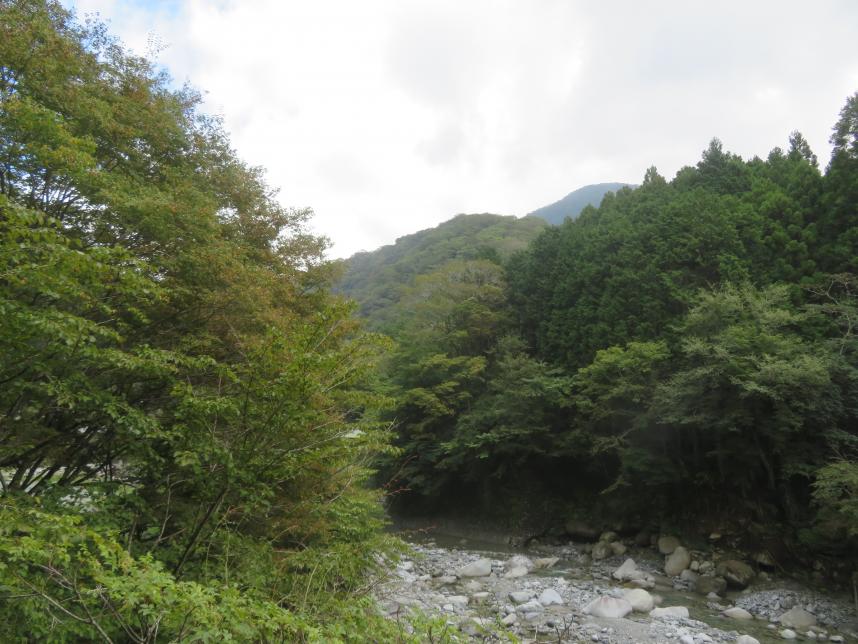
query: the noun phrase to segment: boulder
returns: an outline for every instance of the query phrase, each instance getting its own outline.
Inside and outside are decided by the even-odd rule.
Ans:
[[[596,541],[600,534],[599,530],[582,520],[573,518],[567,521],[564,526],[566,534],[574,540],[578,540],[587,542]]]
[[[624,591],[623,598],[630,603],[635,612],[649,613],[654,607],[654,600],[651,594],[645,590],[641,589],[630,589]]]
[[[790,640],[794,640],[797,636],[796,632],[790,629],[784,629],[780,631],[779,630],[779,634],[782,639]]]
[[[734,606],[723,611],[722,610],[722,615],[734,619],[744,620],[748,620],[753,619],[753,615],[749,612],[741,607]]]
[[[533,560],[534,567],[537,569],[547,569],[552,567],[559,561],[559,557],[546,557],[544,558],[538,558]]]
[[[677,547],[680,547],[681,543],[676,537],[666,535],[660,537],[657,543],[657,547],[660,553],[664,555],[668,555],[674,552]]]
[[[611,556],[613,553],[609,543],[601,541],[594,545],[591,552],[591,556],[594,561],[605,559]]]
[[[664,569],[667,576],[674,577],[680,575],[683,570],[687,569],[691,562],[691,558],[689,553],[683,546],[677,546],[670,555],[667,556]]]
[[[645,574],[638,570],[636,563],[632,558],[627,558],[621,566],[616,569],[612,574],[613,578],[620,581],[627,581],[642,578]]]
[[[622,543],[618,541],[610,542],[610,545],[613,555],[617,556],[621,556],[625,554],[628,548]]]
[[[754,578],[755,574],[752,568],[746,563],[736,560],[726,560],[718,564],[716,568],[716,574],[724,578],[729,586],[741,589],[746,588]]]
[[[689,569],[686,569],[681,572],[679,576],[681,580],[687,582],[692,585],[695,583],[699,575],[695,572]]]
[[[633,610],[632,606],[626,599],[622,599],[606,596],[602,596],[592,601],[584,607],[583,612],[595,617],[614,618],[623,618]]]
[[[522,604],[528,601],[532,598],[532,593],[528,591],[514,591],[509,593],[510,600],[517,604]]]
[[[541,612],[545,609],[535,598],[516,607],[516,611],[523,614],[527,615],[533,613],[537,613]]]
[[[538,600],[541,605],[546,607],[552,605],[563,605],[563,600],[557,591],[551,588],[547,588],[541,593]]]
[[[504,566],[506,570],[523,567],[528,571],[534,568],[534,562],[529,557],[522,555],[515,555],[506,562]]]
[[[727,588],[727,583],[725,579],[721,577],[709,576],[699,576],[694,584],[694,590],[698,593],[705,596],[714,593],[718,595],[724,594]]]
[[[505,572],[504,575],[505,578],[519,578],[528,575],[528,569],[522,566],[518,566],[510,569]]]
[[[456,574],[460,577],[480,577],[490,575],[492,571],[491,559],[483,558],[470,563],[460,568]]]
[[[751,636],[747,635],[741,635],[736,639],[736,644],[760,644],[759,640]]]
[[[610,531],[604,531],[599,537],[599,541],[610,543],[616,540],[617,536],[616,532]]]
[[[669,607],[658,607],[650,611],[649,615],[654,618],[689,618],[689,612],[686,606],[671,606]]]
[[[781,615],[778,620],[782,626],[804,631],[817,624],[817,618],[811,613],[798,606],[796,606]]]

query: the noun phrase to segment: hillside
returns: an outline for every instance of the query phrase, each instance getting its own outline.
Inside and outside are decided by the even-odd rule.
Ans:
[[[559,225],[567,218],[575,219],[587,205],[598,207],[606,193],[617,191],[625,186],[636,187],[631,184],[612,182],[586,185],[570,193],[558,201],[546,206],[537,209],[525,216],[529,218],[538,217],[554,225]]]
[[[459,215],[435,227],[401,237],[395,243],[371,252],[358,253],[346,261],[346,272],[338,287],[339,291],[357,300],[362,315],[370,319],[373,326],[383,325],[387,309],[398,301],[404,289],[419,275],[429,273],[451,260],[490,259],[501,260],[526,247],[545,228],[545,223],[538,218],[520,218],[488,214]]]

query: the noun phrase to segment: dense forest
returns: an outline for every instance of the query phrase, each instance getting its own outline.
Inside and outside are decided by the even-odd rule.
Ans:
[[[127,52],[98,21],[82,22],[55,0],[0,0],[0,614],[5,641],[439,641],[452,635],[431,621],[383,619],[371,595],[378,574],[404,547],[384,532],[385,506],[399,513],[465,512],[504,522],[520,519],[549,529],[573,517],[609,517],[621,527],[737,523],[752,538],[778,538],[791,553],[855,553],[858,542],[858,93],[848,98],[832,133],[833,155],[823,170],[799,132],[765,158],[740,159],[714,139],[699,161],[667,180],[651,167],[639,187],[623,187],[557,227],[535,218],[465,215],[344,263],[325,260],[326,241],[308,232],[309,211],[284,209],[258,169],[240,161],[218,119],[202,114],[198,92],[176,86],[151,62]]]
[[[629,529],[697,521],[720,528],[741,518],[743,532],[761,539],[774,534],[790,552],[853,550],[858,536],[858,336],[858,277],[858,95],[849,97],[832,134],[833,154],[824,172],[800,132],[790,134],[787,147],[745,162],[714,138],[696,165],[685,167],[669,182],[650,167],[639,188],[623,187],[574,219],[545,229],[521,251],[506,259],[492,254],[466,259],[450,255],[449,261],[410,278],[407,288],[386,291],[391,298],[383,317],[364,306],[371,322],[398,342],[384,366],[386,390],[397,402],[389,417],[396,425],[398,454],[387,462],[382,480],[395,492],[397,511],[480,513],[499,522],[526,515],[549,530],[576,514],[617,518]],[[353,259],[366,283],[386,284],[383,274],[366,273],[367,257]],[[401,265],[421,265],[402,247]],[[456,241],[445,238],[435,248],[437,255]],[[366,290],[347,290],[365,304]],[[454,232],[442,224],[435,237]]]

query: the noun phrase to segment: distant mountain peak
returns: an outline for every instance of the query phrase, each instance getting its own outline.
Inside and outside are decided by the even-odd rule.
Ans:
[[[527,214],[526,217],[538,217],[554,225],[559,225],[567,218],[575,219],[586,206],[590,205],[598,207],[607,192],[615,192],[624,187],[637,187],[633,184],[614,182],[585,185],[570,193],[558,201],[546,206],[537,209]]]

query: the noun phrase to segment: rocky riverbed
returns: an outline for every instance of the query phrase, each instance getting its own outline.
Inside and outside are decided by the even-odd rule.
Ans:
[[[858,621],[848,598],[817,593],[765,572],[761,574],[740,560],[713,561],[703,553],[685,549],[676,538],[660,539],[651,547],[635,547],[621,542],[610,532],[594,544],[543,546],[514,551],[494,546],[441,538],[414,543],[412,556],[401,559],[377,593],[380,608],[393,619],[412,611],[442,617],[473,641],[502,641],[512,635],[523,641],[630,643],[638,642],[695,644],[729,642],[743,644],[794,641],[858,642]]]

